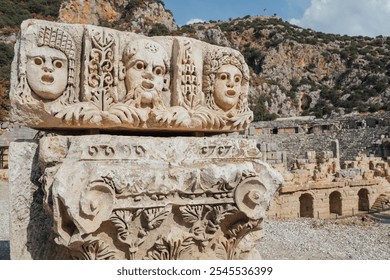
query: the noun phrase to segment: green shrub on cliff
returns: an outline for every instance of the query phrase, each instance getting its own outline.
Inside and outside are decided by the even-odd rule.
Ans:
[[[19,27],[22,21],[26,19],[35,17],[38,15],[41,17],[50,18],[54,18],[58,17],[61,0],[36,0],[22,1],[0,0],[0,28],[12,28]]]

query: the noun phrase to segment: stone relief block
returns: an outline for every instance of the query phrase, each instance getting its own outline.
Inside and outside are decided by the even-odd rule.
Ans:
[[[29,257],[33,258],[116,259],[240,259],[260,258],[258,254],[252,245],[261,237],[262,221],[274,193],[281,183],[282,177],[265,163],[258,159],[261,155],[253,140],[218,137],[207,138],[175,137],[170,138],[99,135],[83,136],[60,136],[44,137],[34,144],[16,143],[18,149],[29,149],[28,160],[22,160],[21,152],[16,152],[13,158],[12,187],[19,188],[23,186],[29,190],[19,191],[28,197],[29,202],[22,206],[15,195],[12,202],[14,211],[30,211],[31,201],[31,189],[41,193],[37,203],[35,216],[51,217],[50,222],[46,221],[47,234],[60,246],[46,245],[41,248],[52,248]],[[22,219],[14,223],[16,227],[34,227],[37,219],[26,212]],[[37,247],[40,241],[24,235],[25,244]],[[35,165],[35,172],[26,171]],[[13,255],[19,258],[18,252]],[[21,252],[23,248],[16,247]]]
[[[272,197],[282,181],[282,177],[260,159],[264,157],[253,140],[223,137],[146,137],[102,135],[68,136],[50,136],[47,132],[40,140],[30,143],[13,143],[10,150],[11,166],[10,180],[11,188],[12,228],[11,253],[13,259],[241,259],[260,258],[252,244],[261,237],[262,222]],[[124,131],[171,132],[230,132],[246,129],[254,116],[248,106],[249,69],[239,51],[183,37],[146,37],[134,33],[118,31],[96,26],[63,24],[37,20],[23,21],[12,67],[10,95],[13,121],[38,129],[77,134],[74,130],[90,130],[119,134]]]
[[[20,38],[17,43],[13,65],[10,97],[13,106],[12,113],[13,120],[34,128],[47,129],[85,129],[171,131],[202,131],[209,132],[237,131],[246,129],[253,118],[253,114],[248,107],[249,70],[242,55],[237,51],[229,48],[216,46],[190,38],[180,37],[147,37],[128,32],[123,32],[96,26],[63,24],[37,20],[28,20],[22,23]]]

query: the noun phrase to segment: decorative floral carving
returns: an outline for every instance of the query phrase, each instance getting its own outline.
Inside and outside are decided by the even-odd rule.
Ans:
[[[143,213],[144,218],[145,216],[147,230],[152,230],[158,228],[169,215],[170,214],[172,210],[172,206],[170,205],[164,208],[154,208],[146,209]]]
[[[88,78],[88,85],[92,88],[91,92],[92,96],[91,100],[100,110],[105,111],[114,100],[110,93],[109,87],[113,85],[114,79],[114,65],[113,67],[114,53],[113,46],[115,43],[113,36],[104,31],[102,32],[97,32],[91,37],[92,49],[89,54],[90,60],[88,67],[89,73]]]
[[[218,205],[214,206],[208,217],[208,221],[207,230],[212,233],[216,232],[220,229],[220,225],[223,220],[224,220],[226,216],[231,215],[237,212],[237,208],[229,204],[225,204],[223,205]]]
[[[134,214],[128,210],[115,210],[112,215],[110,219],[117,229],[117,237],[119,241],[127,245],[129,249],[128,248],[129,259],[134,259],[139,247],[144,241],[147,233],[143,230],[137,227],[134,222],[133,223],[134,218],[138,216],[140,211],[138,211]]]
[[[230,206],[216,205],[217,206],[199,205],[194,206],[190,205],[179,207],[184,222],[188,223],[192,225],[190,231],[193,235],[193,241],[199,248],[201,252],[203,252],[216,232],[217,232],[220,226],[221,221],[228,215],[236,212],[236,209]]]
[[[105,242],[98,240],[89,240],[91,241],[86,241],[79,249],[71,251],[72,258],[76,260],[113,260],[118,259],[117,256],[117,252],[113,250],[110,249],[109,244],[108,246]]]
[[[237,250],[240,242],[244,236],[254,230],[259,226],[260,222],[258,221],[248,221],[250,222],[239,221],[228,230],[226,238],[221,239],[220,242],[214,245],[214,249],[217,253],[217,256],[222,259],[227,259],[231,260],[240,258],[240,254],[241,252]]]
[[[145,259],[156,260],[176,260],[180,259],[183,255],[191,252],[191,246],[194,244],[192,236],[184,236],[167,234],[169,235],[165,237],[165,236],[160,235],[158,238],[153,248],[149,250]]]

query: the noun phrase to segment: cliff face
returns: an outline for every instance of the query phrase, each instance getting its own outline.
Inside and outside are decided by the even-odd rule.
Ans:
[[[170,31],[177,29],[172,13],[166,10],[162,1],[146,0],[147,1],[133,0],[65,0],[62,4],[59,13],[59,20],[63,22],[88,24],[109,26],[118,29],[131,31],[139,33],[148,33],[156,23],[161,24]]]
[[[59,13],[59,21],[70,23],[74,23],[89,24],[98,25],[101,20],[111,22],[117,20],[121,17],[120,9],[123,8],[125,0],[107,0],[103,1],[99,0],[65,0],[62,4]]]
[[[100,25],[121,30],[131,31],[147,35],[181,35],[195,38],[219,45],[236,48],[243,53],[251,70],[250,102],[255,114],[256,120],[267,120],[277,117],[284,117],[304,115],[314,115],[318,117],[326,117],[354,112],[367,112],[390,111],[390,38],[380,36],[376,38],[342,36],[317,32],[292,25],[276,17],[246,17],[232,20],[228,22],[210,22],[183,26],[178,28],[170,11],[165,9],[164,3],[160,0],[56,0],[48,13],[43,3],[41,9],[35,5],[34,10],[42,11],[38,13],[30,13],[29,17],[46,18],[53,20],[57,16],[59,21]],[[7,80],[8,54],[15,36],[6,25],[0,25],[0,45],[7,51],[3,61],[0,57],[0,74],[3,81]],[[56,16],[53,11],[55,7],[60,7]],[[47,3],[44,1],[36,0],[35,2]],[[1,85],[8,85],[4,81]]]

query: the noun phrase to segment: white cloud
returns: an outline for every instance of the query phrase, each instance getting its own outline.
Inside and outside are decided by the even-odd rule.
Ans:
[[[185,25],[188,25],[196,23],[204,23],[205,21],[205,20],[197,18],[193,18],[195,19],[191,19],[185,23],[187,24]]]
[[[306,10],[301,19],[290,19],[291,23],[299,26],[327,33],[354,35],[374,36],[383,35],[390,36],[390,0],[311,0],[311,4]]]

